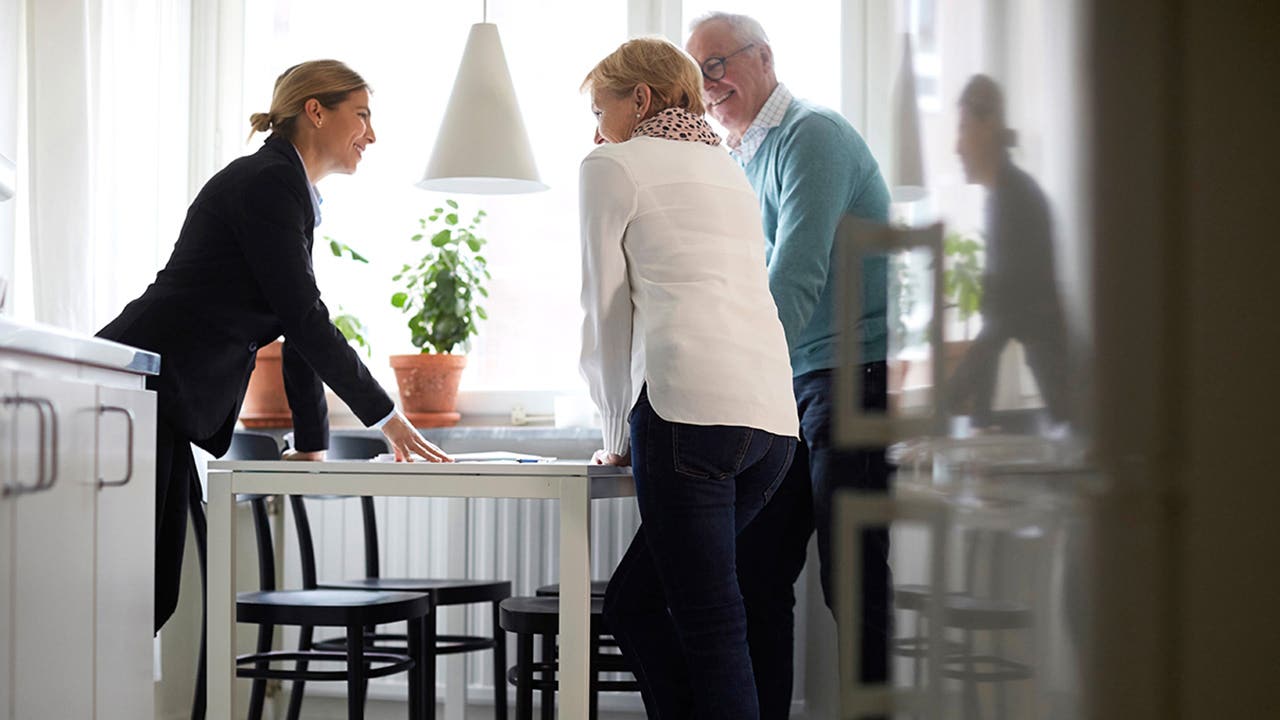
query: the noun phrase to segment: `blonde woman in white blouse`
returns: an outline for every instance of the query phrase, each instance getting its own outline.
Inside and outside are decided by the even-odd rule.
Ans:
[[[735,570],[752,559],[736,556],[735,539],[768,502],[791,462],[799,429],[786,342],[768,286],[758,203],[747,180],[703,119],[700,71],[688,56],[665,40],[647,38],[629,41],[599,63],[584,80],[597,119],[596,148],[582,163],[580,182],[584,323],[581,367],[603,420],[604,445],[595,462],[632,465],[643,524],[610,581],[604,607],[609,626],[636,674],[650,717],[749,720],[759,716],[747,640],[747,620]]]

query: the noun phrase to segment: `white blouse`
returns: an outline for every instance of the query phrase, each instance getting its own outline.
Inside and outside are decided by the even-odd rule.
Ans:
[[[768,285],[759,204],[741,168],[720,148],[697,142],[638,137],[623,143],[600,145],[583,161],[580,171],[580,210],[583,279],[581,300],[585,312],[581,368],[602,418],[605,451],[624,455],[629,449],[628,414],[645,382],[653,410],[665,420],[687,424],[744,426],[797,438],[798,422],[786,341]]]

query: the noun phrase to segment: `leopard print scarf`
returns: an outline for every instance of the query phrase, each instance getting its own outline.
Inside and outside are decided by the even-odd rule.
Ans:
[[[673,107],[664,110],[642,122],[633,130],[631,137],[645,136],[682,141],[691,141],[702,142],[713,146],[721,144],[721,138],[717,136],[703,117],[694,114],[682,108]]]

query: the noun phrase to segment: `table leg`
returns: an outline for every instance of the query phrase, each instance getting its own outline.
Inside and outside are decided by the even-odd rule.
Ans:
[[[560,508],[560,651],[559,681],[560,720],[588,720],[588,706],[590,611],[590,530],[589,479],[584,477],[561,479]]]
[[[232,472],[212,471],[208,473],[208,583],[207,594],[208,612],[207,717],[211,720],[232,720],[234,697],[233,698],[235,631],[235,567],[234,498],[232,490]]]
[[[444,656],[444,720],[465,720],[467,712],[467,659],[471,656],[466,653]],[[466,511],[469,500],[465,498],[448,499],[448,527],[456,529],[463,538],[471,538],[470,513]],[[467,570],[467,542],[449,543],[449,554],[445,569],[446,576],[453,578],[471,577]],[[439,612],[444,622],[445,634],[454,635],[465,635],[467,631],[467,606],[456,605],[452,607],[441,608]]]

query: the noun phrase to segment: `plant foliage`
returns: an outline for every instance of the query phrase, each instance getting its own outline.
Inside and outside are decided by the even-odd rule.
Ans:
[[[372,357],[372,348],[367,339],[368,329],[361,320],[353,314],[345,311],[339,304],[338,313],[332,318],[332,322],[350,343],[364,350],[366,357]],[[356,262],[368,264],[368,259],[348,245],[328,236],[324,236],[333,255],[340,258],[345,256]]]
[[[427,242],[425,253],[416,264],[407,264],[392,278],[401,288],[390,297],[391,304],[407,315],[412,344],[423,352],[451,353],[455,347],[464,346],[477,331],[477,320],[487,319],[487,312],[478,302],[489,295],[484,283],[491,278],[485,257],[480,252],[487,241],[474,232],[487,213],[477,210],[470,222],[464,225],[460,219],[458,203],[450,199],[445,202],[448,208],[435,208],[427,218],[419,220],[419,231],[410,237],[414,243]]]
[[[944,272],[944,295],[950,304],[956,308],[961,321],[966,322],[980,310],[982,297],[982,264],[980,258],[983,246],[979,240],[956,233],[949,233],[944,240],[944,255],[950,260]]]

